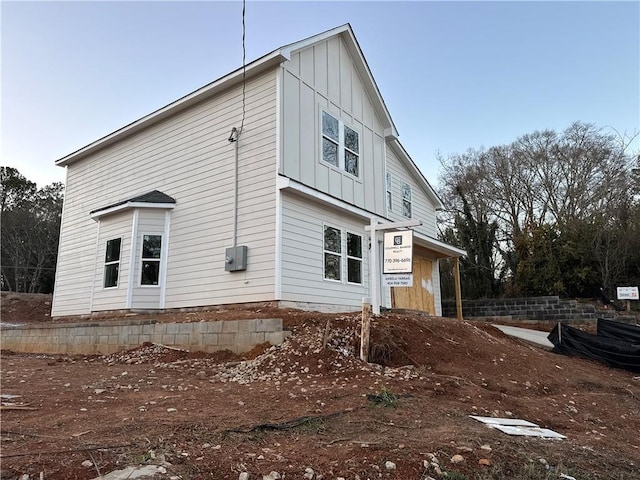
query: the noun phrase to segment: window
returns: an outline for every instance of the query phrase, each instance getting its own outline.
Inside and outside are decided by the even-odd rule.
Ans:
[[[341,281],[342,259],[342,238],[340,230],[329,226],[324,226],[324,278],[330,280]]]
[[[362,284],[362,237],[359,235],[347,232],[347,281],[350,283]]]
[[[341,121],[326,112],[322,111],[322,160],[354,176],[359,176],[359,158],[360,154],[359,149],[359,133],[346,125]]]
[[[160,263],[162,236],[160,235],[143,235],[141,267],[141,285],[146,285],[157,286],[159,282]]]
[[[387,210],[388,212],[392,212],[392,178],[391,173],[386,173],[386,194]]]
[[[105,264],[104,271],[104,288],[108,288],[117,287],[118,283],[121,243],[121,238],[108,240],[106,244]]]
[[[324,278],[327,280],[342,282],[344,277],[343,274],[343,264],[346,264],[346,283],[362,284],[363,274],[363,259],[362,236],[349,232],[344,233],[341,229],[325,225],[324,230]],[[343,238],[346,239],[346,249],[343,243]]]
[[[402,212],[405,217],[412,218],[412,195],[411,186],[403,182],[402,187]]]

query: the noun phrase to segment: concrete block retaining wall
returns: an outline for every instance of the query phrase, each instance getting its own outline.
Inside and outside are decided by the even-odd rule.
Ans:
[[[283,319],[267,319],[234,320],[185,323],[163,323],[153,320],[126,320],[95,322],[61,323],[39,325],[3,326],[1,330],[1,348],[18,352],[80,354],[108,354],[136,347],[145,342],[155,343],[194,351],[213,352],[226,349],[238,353],[249,351],[256,345],[265,342],[280,344],[284,341]]]
[[[635,323],[635,315],[618,315],[613,311],[605,311],[597,310],[592,304],[582,304],[574,300],[567,300],[561,299],[557,296],[542,296],[537,297],[491,299],[469,300],[463,300],[462,311],[465,318],[481,317],[490,320],[494,318],[513,320],[531,320],[549,322],[563,322],[570,323],[593,322],[598,318],[603,318],[613,320],[631,322]],[[455,301],[442,301],[443,316],[456,317]]]

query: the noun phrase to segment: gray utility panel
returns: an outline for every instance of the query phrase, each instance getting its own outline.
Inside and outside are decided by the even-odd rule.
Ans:
[[[230,247],[226,249],[225,258],[225,271],[242,271],[246,270],[247,258],[247,246],[237,246],[235,247]]]

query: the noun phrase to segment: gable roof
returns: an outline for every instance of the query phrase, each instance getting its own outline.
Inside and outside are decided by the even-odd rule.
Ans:
[[[391,138],[387,142],[398,156],[400,160],[421,186],[429,198],[433,203],[436,210],[440,210],[444,208],[444,205],[440,198],[412,159],[397,138]]]
[[[349,23],[337,27],[280,48],[280,51],[290,59],[292,53],[301,50],[317,43],[338,35],[341,35],[345,45],[352,58],[356,70],[362,79],[366,90],[373,103],[375,110],[379,117],[385,129],[385,136],[397,137],[398,133],[394,123],[391,117],[364,55]]]
[[[90,215],[93,219],[97,219],[108,214],[115,213],[130,208],[142,207],[151,208],[174,208],[176,201],[174,198],[158,190],[153,190],[153,191],[140,195],[91,211]]]
[[[91,154],[139,131],[178,113],[227,89],[242,82],[244,77],[248,79],[290,59],[292,52],[297,51],[334,36],[341,35],[347,49],[351,55],[356,69],[364,81],[365,88],[373,102],[376,111],[385,129],[385,137],[390,138],[396,138],[398,133],[393,122],[364,56],[349,23],[327,31],[281,47],[251,62],[244,67],[239,68],[153,112],[91,143],[55,161],[56,165],[63,167],[82,159]]]

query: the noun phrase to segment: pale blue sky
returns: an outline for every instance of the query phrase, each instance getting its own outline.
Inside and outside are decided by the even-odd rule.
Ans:
[[[640,131],[640,2],[274,2],[248,1],[246,15],[247,62],[278,47],[350,22],[399,132],[402,143],[432,184],[436,185],[439,169],[435,152],[446,154],[507,143],[523,134],[546,128],[561,130],[578,120],[615,128],[619,133]],[[143,116],[241,66],[241,2],[1,2],[2,77],[2,165],[12,165],[41,186],[64,179],[64,169],[54,166],[55,160]]]

